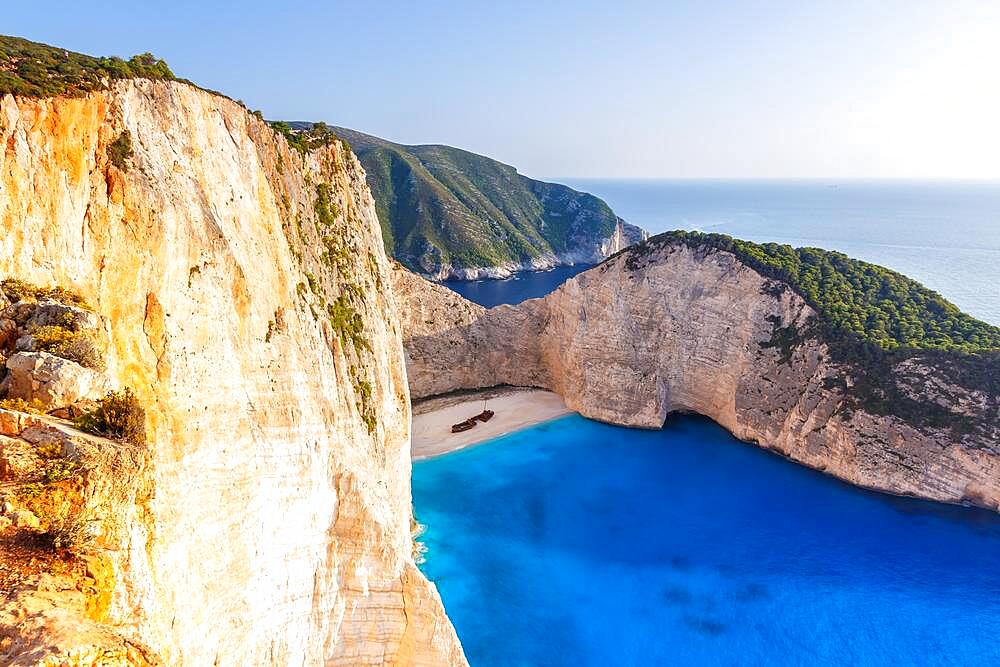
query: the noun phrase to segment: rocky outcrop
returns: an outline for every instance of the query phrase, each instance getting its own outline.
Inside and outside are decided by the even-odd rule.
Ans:
[[[952,379],[928,358],[912,357],[891,369],[892,378],[911,411],[947,410],[949,425],[926,425],[899,411],[864,404],[853,397],[850,386],[865,379],[861,370],[835,361],[825,341],[810,333],[817,314],[796,292],[759,274],[728,252],[667,244],[625,252],[572,279],[546,298],[477,312],[455,294],[445,294],[413,274],[393,272],[403,303],[419,304],[404,315],[404,334],[411,391],[414,397],[505,384],[542,387],[559,393],[569,407],[590,418],[634,427],[659,428],[671,412],[694,412],[710,417],[738,437],[855,484],[887,492],[1000,509],[1000,398]],[[799,332],[796,341],[782,341],[781,333]],[[458,303],[456,325],[446,316]],[[420,319],[427,312],[434,312],[433,325]]]
[[[85,400],[97,400],[113,388],[108,378],[102,373],[86,368],[75,362],[44,352],[17,352],[6,361],[9,374],[7,397],[22,399],[29,404],[37,404],[40,410],[50,411],[68,407]]]
[[[125,637],[108,621],[117,580],[111,559],[98,548],[76,550],[81,544],[98,545],[121,539],[114,533],[130,521],[142,499],[148,496],[147,451],[133,445],[82,433],[57,419],[0,409],[0,478],[2,485],[0,528],[4,533],[0,546],[0,662],[6,665],[156,665],[157,656],[135,639]]]
[[[630,247],[640,243],[649,238],[649,234],[644,229],[626,222],[622,219],[618,217],[614,232],[600,245],[599,257],[596,261],[600,261]]]
[[[49,326],[57,326],[67,328],[73,331],[88,330],[94,330],[98,328],[100,323],[96,314],[89,310],[69,304],[65,304],[52,299],[44,299],[37,303],[26,323],[26,327],[30,331],[40,327]]]
[[[440,332],[466,327],[478,321],[487,312],[486,308],[465,299],[452,290],[419,277],[398,264],[394,264],[392,272],[392,286],[403,322],[403,335],[406,340],[434,335]],[[444,392],[450,389],[435,390],[423,379],[415,380],[411,379],[410,384],[415,392],[414,398]],[[431,370],[425,366],[413,366],[416,371]],[[464,369],[456,369],[460,375],[464,375]]]
[[[46,616],[44,624],[10,621],[31,617],[29,608],[5,612],[4,647],[16,646],[28,664],[123,664],[139,653],[144,661],[173,665],[236,664],[464,664],[460,646],[437,595],[412,562],[409,473],[409,401],[395,301],[388,289],[389,269],[364,171],[339,142],[302,154],[236,102],[183,83],[130,80],[75,98],[0,99],[0,275],[77,289],[99,316],[108,374],[114,385],[132,387],[146,408],[148,443],[132,476],[139,491],[85,556],[103,559],[102,573],[114,581],[96,625],[77,623],[84,600]],[[105,479],[92,490],[96,501],[116,495],[115,479]]]

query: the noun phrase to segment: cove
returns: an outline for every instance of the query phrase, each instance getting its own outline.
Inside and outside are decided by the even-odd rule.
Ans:
[[[520,272],[510,278],[501,280],[489,279],[474,281],[445,281],[441,283],[465,298],[488,308],[503,304],[517,304],[532,298],[543,297],[556,289],[568,279],[592,267],[591,265],[582,264],[571,266],[560,266],[546,271]]]
[[[887,496],[861,490],[738,441],[712,422],[696,417],[671,417],[662,432],[625,429],[570,416],[413,466],[413,496],[427,551],[423,570],[437,585],[472,666],[547,665],[753,664],[810,665],[996,664],[1000,655],[1000,516],[984,511]]]

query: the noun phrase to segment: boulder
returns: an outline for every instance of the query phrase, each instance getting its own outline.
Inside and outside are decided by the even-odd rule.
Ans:
[[[95,400],[84,399],[66,407],[52,410],[47,414],[60,419],[72,420],[82,415],[95,409],[100,404]]]
[[[77,448],[72,434],[56,425],[50,424],[38,424],[26,428],[21,435],[22,440],[35,446],[34,452],[44,458],[72,457],[76,455]]]
[[[24,351],[28,352],[35,351],[35,340],[33,336],[28,333],[17,338],[15,344],[15,351]]]
[[[87,329],[96,329],[99,325],[99,319],[96,313],[79,307],[65,304],[49,299],[39,301],[27,323],[28,330],[43,326],[61,326],[76,331]]]
[[[21,398],[27,401],[38,400],[46,411],[67,407],[85,399],[97,400],[112,389],[107,375],[84,367],[77,363],[43,352],[19,352],[7,359],[7,367],[10,372],[10,383],[7,396],[14,398]]]
[[[17,326],[24,326],[32,316],[37,306],[36,302],[23,300],[15,303],[4,309],[0,314],[1,317],[13,320]]]
[[[18,437],[27,427],[39,424],[44,424],[44,420],[38,417],[28,413],[0,408],[0,435],[12,437]]]

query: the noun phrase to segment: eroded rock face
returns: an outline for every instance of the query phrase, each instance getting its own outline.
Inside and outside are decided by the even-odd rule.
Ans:
[[[363,173],[355,158],[337,143],[304,156],[279,139],[267,125],[230,100],[178,83],[129,81],[81,98],[40,100],[0,99],[0,275],[77,289],[94,308],[108,343],[107,371],[115,385],[132,387],[147,409],[149,442],[141,497],[98,547],[110,564],[115,585],[99,628],[74,633],[70,609],[64,625],[26,628],[20,639],[54,661],[71,649],[81,656],[101,655],[102,642],[117,656],[131,645],[169,665],[236,664],[464,664],[463,653],[435,590],[413,566],[410,527],[408,394],[399,329],[379,227]],[[107,147],[127,130],[134,150],[123,169],[109,163]],[[330,213],[320,223],[316,210],[322,184]]]
[[[772,343],[775,327],[793,325],[804,332],[815,313],[797,294],[762,277],[729,253],[665,246],[628,267],[629,251],[575,277],[544,299],[529,300],[516,307],[498,306],[454,326],[443,313],[427,324],[418,313],[471,312],[459,295],[441,292],[410,273],[395,272],[396,288],[416,308],[404,313],[404,334],[411,391],[414,397],[503,384],[538,386],[560,393],[571,408],[590,418],[630,426],[658,429],[671,411],[695,412],[710,417],[736,436],[863,487],[951,502],[967,502],[995,509],[1000,508],[1000,405],[999,398],[947,383],[917,357],[902,363],[897,375],[915,400],[943,404],[959,418],[969,417],[978,427],[962,435],[943,428],[915,427],[904,418],[867,411],[847,400],[842,383],[852,381],[853,371],[833,362],[824,343],[808,336],[790,351]]]

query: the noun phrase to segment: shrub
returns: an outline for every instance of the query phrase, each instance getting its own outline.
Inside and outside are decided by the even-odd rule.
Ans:
[[[77,418],[74,422],[77,427],[86,432],[115,438],[135,445],[144,445],[146,440],[145,423],[145,411],[131,389],[127,388],[120,392],[110,392],[101,400],[96,408]]]
[[[322,183],[317,186],[317,197],[314,203],[314,209],[316,213],[318,221],[325,227],[331,227],[334,223],[339,211],[336,203],[332,201],[332,193],[329,184]]]
[[[49,347],[63,343],[71,339],[75,333],[70,329],[63,326],[55,325],[46,325],[34,329],[31,334],[35,341],[36,347]]]
[[[38,456],[44,459],[56,459],[62,457],[63,448],[61,442],[57,441],[50,441],[38,445],[36,449]]]
[[[30,403],[22,398],[4,398],[0,400],[0,408],[20,412],[36,414],[40,414],[44,413],[44,406],[39,399],[33,399]]]
[[[285,137],[291,147],[303,153],[340,141],[336,134],[329,126],[322,122],[317,122],[301,128],[294,128],[285,121],[272,121],[268,123],[274,131]]]
[[[36,292],[38,288],[22,280],[11,278],[3,280],[0,284],[6,297],[13,302],[25,300],[32,300],[36,298]]]
[[[43,479],[46,484],[52,484],[73,477],[77,474],[77,465],[73,461],[65,460],[59,460],[51,463],[45,468],[43,475]]]
[[[307,280],[310,292],[314,294],[318,293],[319,289],[318,282],[315,277],[311,272],[307,272],[304,274]]]
[[[90,525],[96,518],[86,516],[77,508],[64,508],[58,515],[51,518],[47,530],[39,536],[41,543],[50,549],[63,549],[76,550],[88,544],[92,538]]]
[[[53,287],[41,288],[36,289],[37,298],[48,298],[59,302],[65,304],[77,306],[88,310],[92,310],[84,298],[74,291],[58,286]]]
[[[343,344],[352,343],[358,353],[363,349],[372,350],[364,334],[364,322],[362,316],[353,307],[347,297],[341,295],[332,303],[327,305],[327,311],[331,325]]]
[[[73,331],[65,327],[56,325],[49,325],[40,327],[30,332],[35,342],[35,349],[55,355],[78,363],[82,366],[96,370],[104,370],[105,366],[104,358],[98,349],[97,344],[92,334],[86,331]]]
[[[132,157],[133,153],[131,135],[128,129],[122,131],[116,139],[107,148],[108,161],[120,170],[125,171],[127,167],[128,160]]]
[[[59,302],[84,308],[89,310],[90,308],[85,299],[77,293],[73,291],[60,286],[50,287],[39,287],[25,281],[14,278],[8,278],[0,282],[0,287],[8,299],[14,302],[25,300],[51,299]]]

